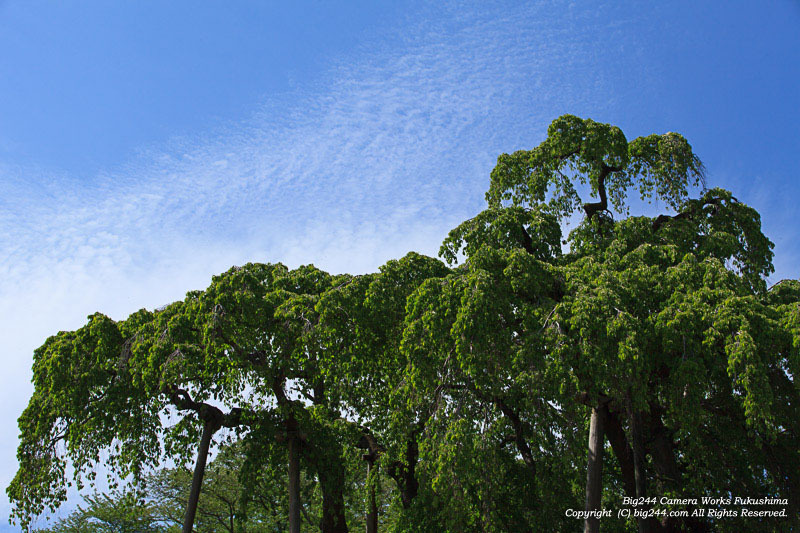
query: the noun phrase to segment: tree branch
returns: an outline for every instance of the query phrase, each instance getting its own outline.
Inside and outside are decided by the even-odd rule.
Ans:
[[[689,208],[672,216],[663,214],[658,216],[652,223],[653,231],[657,231],[664,225],[674,220],[693,220],[699,213],[700,209],[708,205],[716,205],[715,214],[723,200],[718,197],[711,197],[697,202],[693,202]],[[736,201],[734,197],[731,201]]]
[[[600,202],[589,202],[582,205],[588,219],[590,219],[599,212],[606,211],[608,210],[607,193],[605,185],[605,181],[608,175],[613,172],[620,171],[622,168],[607,165],[601,161],[601,172],[598,178],[598,193],[600,198]]]

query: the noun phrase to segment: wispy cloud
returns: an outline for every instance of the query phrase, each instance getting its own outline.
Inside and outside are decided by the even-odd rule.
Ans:
[[[561,22],[541,10],[545,8],[479,12],[445,8],[436,21],[399,26],[396,35],[364,44],[363,49],[339,60],[313,85],[272,97],[244,123],[232,124],[202,137],[175,139],[167,146],[145,148],[128,163],[87,181],[49,171],[0,167],[0,179],[7,191],[0,207],[0,320],[7,370],[0,379],[3,403],[2,426],[12,428],[29,395],[30,353],[56,330],[78,328],[88,314],[98,309],[118,319],[143,306],[151,308],[182,297],[187,290],[205,287],[211,275],[247,261],[313,263],[332,271],[364,272],[411,250],[434,254],[449,228],[480,210],[491,169],[498,152],[531,146],[540,139],[549,120],[566,111],[579,112],[591,104],[601,111],[614,103],[606,84],[610,75],[594,65],[590,50],[599,42],[590,28],[578,33],[569,18]],[[0,484],[6,486],[15,469],[15,433],[7,430],[0,439]]]

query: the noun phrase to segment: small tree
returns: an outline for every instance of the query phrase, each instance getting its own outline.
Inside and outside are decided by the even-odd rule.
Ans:
[[[84,497],[84,506],[79,506],[65,518],[57,521],[51,528],[37,529],[36,533],[174,533],[179,530],[178,524],[161,515],[159,507],[155,504],[142,499],[137,491],[128,489],[123,491],[114,490],[108,494],[95,494]]]

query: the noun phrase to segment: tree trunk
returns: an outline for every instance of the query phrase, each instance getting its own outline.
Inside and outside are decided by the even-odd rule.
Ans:
[[[345,507],[343,490],[345,482],[345,471],[342,463],[341,454],[326,454],[320,464],[318,469],[318,473],[322,495],[322,514],[321,533],[348,533],[345,512]]]
[[[633,455],[624,430],[619,420],[617,411],[609,409],[607,413],[604,429],[614,454],[619,464],[622,476],[623,484],[626,496],[633,498],[636,497],[636,487]]]
[[[672,434],[664,424],[661,415],[665,410],[658,405],[651,401],[648,423],[649,443],[648,447],[661,494],[670,493],[676,494],[675,489],[679,491],[683,488],[682,477],[682,472],[676,459],[676,452]],[[712,531],[712,527],[708,520],[691,516],[696,507],[688,504],[686,508],[690,516],[680,517],[665,517],[660,520],[661,529],[665,531],[689,531],[700,533]]]
[[[211,438],[219,426],[212,420],[205,420],[204,424],[190,491],[189,499],[187,504],[182,531],[184,533],[192,533],[193,529],[193,525],[196,513],[204,475]]]
[[[301,522],[300,521],[300,472],[299,453],[300,444],[298,436],[290,433],[288,441],[288,464],[289,486],[289,533],[300,533]]]
[[[588,512],[599,511],[601,507],[602,485],[602,477],[605,417],[603,411],[607,406],[592,408],[591,414],[588,447],[588,455],[585,510]],[[584,533],[598,533],[600,522],[599,517],[586,517],[584,525]]]
[[[642,431],[642,427],[641,414],[630,407],[630,400],[629,402],[630,426],[631,430],[634,465],[634,471],[636,494],[636,498],[647,498],[647,493],[645,463],[646,459]],[[653,518],[644,518],[640,517],[638,520],[638,525],[640,533],[651,533],[657,530],[657,521]],[[646,505],[642,508],[646,510],[650,507]]]
[[[407,440],[406,451],[406,464],[396,461],[389,466],[387,471],[388,475],[394,479],[400,492],[402,506],[405,510],[411,507],[412,500],[416,497],[419,486],[415,476],[415,469],[418,458],[418,446],[416,442],[416,436],[414,434]]]
[[[370,478],[374,475],[374,459],[369,456],[365,456],[367,461],[367,483],[368,493],[367,497],[368,501],[368,509],[366,519],[366,533],[377,533],[378,523],[378,513],[375,489],[375,485]]]

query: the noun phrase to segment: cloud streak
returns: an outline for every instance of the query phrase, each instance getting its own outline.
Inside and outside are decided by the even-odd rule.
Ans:
[[[315,83],[288,94],[270,96],[248,121],[228,125],[203,137],[176,138],[166,146],[145,148],[126,164],[85,181],[40,169],[0,167],[0,178],[8,192],[0,205],[0,292],[3,347],[9,370],[2,376],[3,427],[13,427],[31,391],[28,381],[32,350],[57,330],[79,328],[88,314],[99,309],[118,320],[140,307],[152,308],[183,297],[186,291],[205,287],[211,275],[248,261],[283,262],[292,266],[311,262],[331,271],[365,272],[412,250],[434,255],[447,230],[480,210],[493,161],[500,152],[534,145],[543,135],[546,124],[557,115],[589,107],[601,111],[614,103],[608,85],[615,72],[601,72],[592,59],[600,42],[592,25],[576,32],[574,19],[554,20],[550,3],[542,7],[463,12],[452,6],[423,22],[405,24],[392,35],[366,43],[361,50],[340,59]],[[0,436],[0,482],[6,487],[16,469],[14,432]]]

